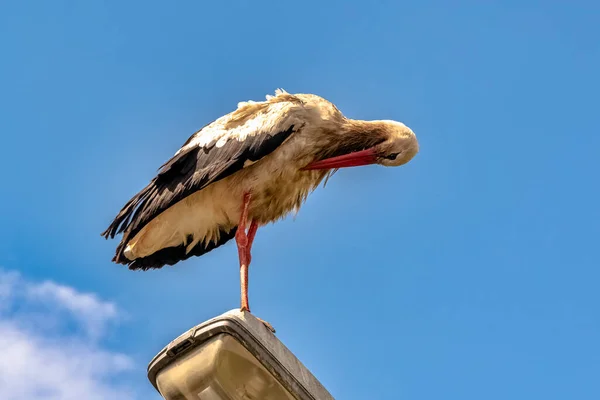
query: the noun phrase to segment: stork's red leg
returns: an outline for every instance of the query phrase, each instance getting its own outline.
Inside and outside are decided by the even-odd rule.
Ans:
[[[246,233],[246,226],[248,214],[248,210],[251,197],[249,193],[244,193],[240,219],[235,237],[237,245],[240,265],[241,293],[241,311],[250,311],[248,300],[248,271],[250,250],[249,239]]]
[[[241,297],[241,311],[250,311],[248,299],[248,270],[251,260],[251,249],[258,227],[258,223],[254,219],[251,223],[247,233],[246,232],[246,227],[248,216],[248,210],[251,197],[249,193],[245,193],[243,199],[241,214],[240,220],[238,224],[238,228],[235,237],[238,248],[238,252],[240,263]],[[256,318],[260,321],[269,329],[273,332],[275,331],[271,324],[259,318]]]

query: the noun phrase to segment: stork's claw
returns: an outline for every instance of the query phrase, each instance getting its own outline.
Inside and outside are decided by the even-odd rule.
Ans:
[[[273,333],[275,333],[276,332],[272,325],[268,322],[261,319],[257,317],[255,318],[257,319],[261,322]]]

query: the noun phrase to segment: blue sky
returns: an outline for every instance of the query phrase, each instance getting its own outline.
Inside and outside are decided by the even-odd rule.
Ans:
[[[419,137],[421,152],[402,168],[365,167],[342,170],[310,197],[298,216],[258,230],[250,273],[250,304],[254,313],[274,324],[279,337],[339,399],[596,399],[600,397],[600,301],[598,147],[598,122],[600,7],[597,2],[507,1],[502,3],[421,1],[408,4],[389,1],[275,2],[121,1],[57,2],[3,2],[0,6],[0,114],[2,188],[0,222],[0,262],[11,309],[0,312],[0,327],[44,354],[49,345],[57,363],[79,359],[68,344],[79,343],[89,355],[121,360],[112,365],[123,375],[88,368],[80,381],[111,398],[143,398],[154,395],[145,376],[146,363],[169,341],[193,325],[240,305],[237,254],[233,243],[173,268],[150,272],[132,272],[110,262],[117,242],[99,237],[117,211],[199,127],[234,109],[239,100],[260,100],[277,88],[318,94],[334,102],[349,118],[396,119],[409,125]],[[61,331],[42,324],[53,341],[43,341],[26,304],[39,302],[40,286],[55,321],[67,324]],[[89,319],[63,320],[112,308],[118,310],[91,325],[106,327],[91,341]],[[25,395],[27,377],[16,374],[13,383],[0,388],[5,397]],[[56,400],[71,398],[54,387]],[[76,308],[84,298],[90,309]]]

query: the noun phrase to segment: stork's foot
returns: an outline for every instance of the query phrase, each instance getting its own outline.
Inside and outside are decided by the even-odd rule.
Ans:
[[[274,333],[276,332],[272,325],[269,322],[265,321],[264,320],[253,315],[254,319],[255,318],[263,324],[268,329],[272,332]],[[250,310],[247,308],[242,306],[240,309],[241,312],[246,312],[250,313]]]
[[[272,325],[268,322],[261,319],[257,317],[254,318],[258,319],[264,325],[273,333],[275,333],[276,332]]]

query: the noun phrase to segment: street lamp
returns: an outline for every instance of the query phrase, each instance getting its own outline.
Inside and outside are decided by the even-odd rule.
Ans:
[[[196,326],[178,337],[156,355],[148,366],[148,378],[164,399],[169,400],[334,400],[329,393],[310,372],[262,323],[249,313],[232,310]]]

